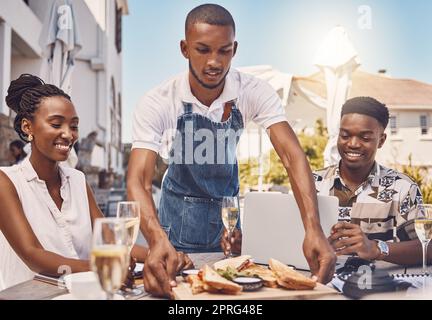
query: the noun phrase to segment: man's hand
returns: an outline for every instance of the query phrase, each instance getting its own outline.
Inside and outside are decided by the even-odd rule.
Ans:
[[[234,254],[241,254],[242,235],[241,231],[239,229],[235,229],[232,234],[230,239],[228,239],[228,232],[225,228],[224,231],[223,235],[221,239],[221,246],[224,252],[225,256],[227,256],[229,252],[229,251],[231,247],[231,252]]]
[[[307,230],[303,244],[303,248],[304,254],[306,258],[311,269],[312,275],[316,277],[318,282],[325,284],[331,281],[335,270],[336,256],[333,251],[329,243],[320,229],[314,230]]]
[[[178,273],[184,269],[190,269],[194,268],[194,265],[192,261],[187,254],[186,254],[182,252],[177,252],[178,261],[177,272],[175,273]]]
[[[335,225],[332,228],[330,237],[328,238],[329,242],[336,252],[337,255],[346,255],[356,253],[360,258],[368,260],[375,260],[380,256],[381,252],[380,252],[376,242],[373,240],[369,240],[365,234],[361,230],[359,225],[354,224],[346,222],[340,222]]]
[[[144,266],[144,274],[143,281],[145,290],[153,295],[167,297],[173,299],[172,287],[176,286],[175,280],[178,267],[181,265],[176,251],[169,241],[167,237],[163,235],[158,240],[153,242],[151,246],[146,260]]]

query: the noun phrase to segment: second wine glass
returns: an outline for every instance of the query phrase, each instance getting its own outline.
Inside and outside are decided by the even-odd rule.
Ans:
[[[432,238],[432,204],[423,204],[419,206],[419,208],[415,220],[415,230],[417,235],[419,239],[422,244],[423,258],[423,274],[427,275],[429,273],[427,269],[427,249],[428,245]]]
[[[131,251],[136,242],[138,236],[140,223],[140,207],[138,201],[122,201],[117,203],[117,218],[124,219],[125,223],[126,233],[126,241],[128,249],[129,255],[131,254]],[[135,296],[139,295],[143,293],[143,291],[137,288],[136,288],[134,284],[132,288],[125,288],[122,293],[126,296],[129,295]]]
[[[222,204],[221,215],[224,226],[228,233],[228,241],[231,241],[232,234],[237,224],[239,217],[239,204],[238,197],[224,197],[222,200]],[[231,245],[228,251],[227,258],[232,257]]]
[[[140,211],[139,202],[135,201],[121,201],[123,202],[118,202],[117,207],[117,215],[116,213],[117,218],[121,218],[125,219],[126,234],[127,240],[126,238],[129,254],[137,239],[140,223]]]

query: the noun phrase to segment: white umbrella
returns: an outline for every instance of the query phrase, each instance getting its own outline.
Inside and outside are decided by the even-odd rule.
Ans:
[[[72,0],[53,0],[49,16],[45,20],[39,40],[44,52],[44,57],[41,69],[41,76],[46,82],[57,86],[70,95],[72,90],[71,83],[71,77],[74,65],[76,55],[82,46],[79,34],[78,26],[74,18],[74,13]],[[79,160],[73,148],[69,157],[65,164],[74,168]]]
[[[71,75],[73,70],[75,57],[78,52],[82,47],[77,23],[74,18],[74,13],[72,0],[53,0],[50,15],[45,19],[40,38],[40,42],[41,46],[44,50],[44,60],[42,66],[41,75],[47,83],[53,84],[59,87],[67,93],[71,94]]]
[[[313,63],[318,66],[325,75],[327,90],[327,123],[329,139],[324,152],[325,166],[337,164],[340,158],[337,149],[337,139],[339,131],[341,109],[348,96],[351,85],[351,77],[352,73],[360,64],[357,58],[357,53],[354,47],[350,41],[347,33],[343,27],[337,26],[328,33],[318,50]]]

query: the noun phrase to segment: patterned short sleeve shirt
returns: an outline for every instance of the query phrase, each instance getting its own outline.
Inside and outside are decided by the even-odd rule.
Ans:
[[[318,193],[322,195],[333,195],[339,199],[339,221],[346,221],[359,225],[364,233],[371,239],[403,241],[417,239],[414,227],[414,219],[423,202],[421,193],[417,184],[404,174],[375,163],[374,167],[365,182],[353,191],[348,188],[340,176],[338,164],[321,170],[314,172],[315,184]]]

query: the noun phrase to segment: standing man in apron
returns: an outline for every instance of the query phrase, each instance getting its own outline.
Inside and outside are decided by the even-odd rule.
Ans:
[[[196,7],[188,14],[185,26],[186,39],[181,41],[181,52],[189,62],[189,71],[173,78],[145,94],[134,113],[133,132],[133,145],[128,168],[128,198],[141,202],[141,229],[151,247],[144,268],[144,284],[146,290],[156,295],[172,296],[177,260],[176,250],[188,252],[201,252],[222,251],[220,245],[223,228],[220,213],[222,196],[236,196],[239,191],[238,168],[235,152],[240,135],[247,121],[253,121],[267,129],[271,142],[287,170],[294,193],[301,212],[305,229],[304,252],[312,271],[319,281],[325,283],[331,280],[336,258],[320,226],[315,188],[309,165],[294,133],[288,123],[278,95],[267,83],[252,76],[230,69],[232,59],[236,53],[235,26],[231,13],[219,5],[207,4]],[[162,187],[162,193],[158,213],[152,198],[152,181],[157,153],[170,162]]]

